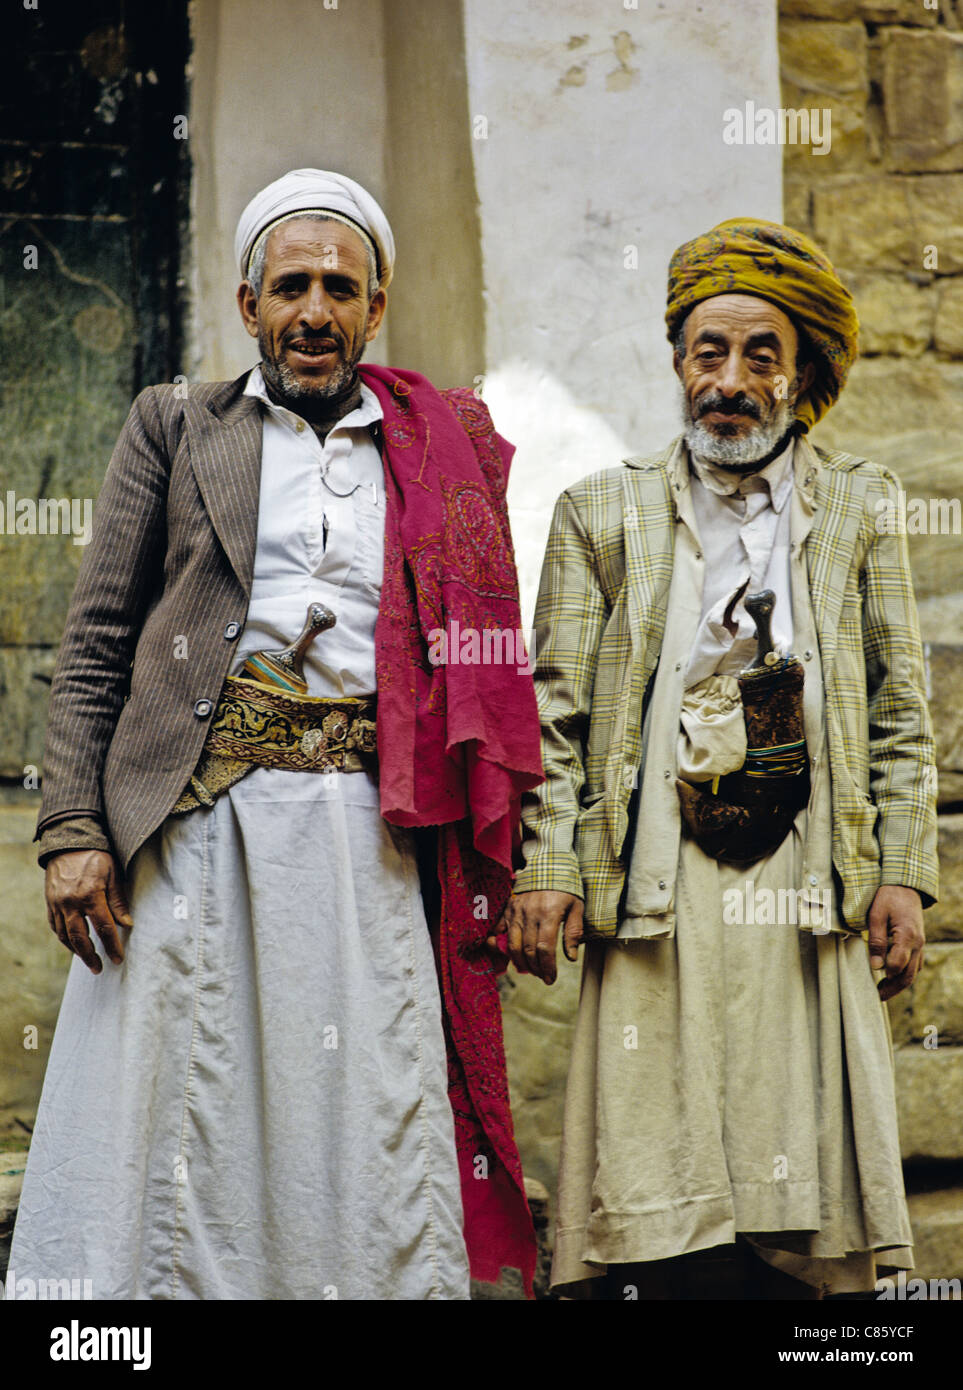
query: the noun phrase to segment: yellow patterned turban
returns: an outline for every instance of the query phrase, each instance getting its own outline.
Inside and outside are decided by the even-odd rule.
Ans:
[[[776,223],[738,218],[721,223],[709,232],[682,245],[670,260],[666,320],[670,341],[674,341],[679,324],[693,305],[713,296],[731,293],[754,294],[778,306],[805,335],[816,354],[816,375],[810,387],[797,400],[796,415],[805,433],[820,419],[837,399],[858,351],[859,325],[852,298],[826,256],[812,241],[794,229]]]

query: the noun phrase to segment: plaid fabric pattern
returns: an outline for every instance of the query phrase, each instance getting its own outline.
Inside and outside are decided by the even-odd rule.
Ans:
[[[660,454],[588,476],[561,495],[554,511],[536,607],[536,687],[542,730],[546,783],[523,797],[524,868],[517,875],[513,891],[556,890],[583,896],[588,935],[614,936],[628,866],[621,854],[628,827],[628,803],[640,777],[642,724],[646,697],[661,649],[671,577],[676,517],[668,464],[683,444],[678,439]],[[804,549],[823,669],[833,802],[833,861],[844,888],[840,912],[849,928],[859,930],[881,882],[918,888],[927,904],[937,895],[934,744],[925,695],[923,656],[905,537],[878,532],[880,501],[895,502],[899,484],[888,470],[845,453],[812,449],[817,511]]]

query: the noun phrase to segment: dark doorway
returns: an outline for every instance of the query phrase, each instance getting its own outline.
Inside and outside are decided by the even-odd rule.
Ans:
[[[74,534],[37,534],[22,500],[59,499],[83,504],[95,498],[116,437],[135,393],[147,383],[171,379],[180,369],[183,315],[180,252],[188,208],[190,169],[186,76],[190,40],[186,0],[156,0],[151,5],[119,0],[13,0],[2,21],[6,65],[0,103],[0,435],[3,441],[0,542],[0,692],[7,715],[0,740],[0,774],[10,795],[19,791],[25,765],[39,762],[46,702],[43,698],[82,549]]]

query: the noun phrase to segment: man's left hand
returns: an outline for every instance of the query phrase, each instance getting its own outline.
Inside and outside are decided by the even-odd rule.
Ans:
[[[877,891],[867,917],[869,933],[870,963],[873,969],[885,969],[886,978],[878,984],[880,998],[885,1002],[912,984],[923,962],[924,934],[922,902],[917,891],[904,886],[882,885]]]

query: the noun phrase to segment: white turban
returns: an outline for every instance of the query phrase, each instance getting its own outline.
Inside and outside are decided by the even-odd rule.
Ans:
[[[391,280],[395,256],[394,240],[388,220],[376,200],[360,185],[344,175],[312,168],[290,171],[257,193],[241,214],[235,236],[235,254],[242,279],[246,277],[252,249],[263,232],[292,214],[307,212],[331,213],[339,220],[346,219],[368,236],[375,250],[380,287],[385,288]]]

